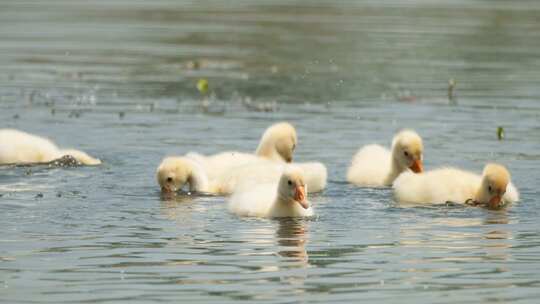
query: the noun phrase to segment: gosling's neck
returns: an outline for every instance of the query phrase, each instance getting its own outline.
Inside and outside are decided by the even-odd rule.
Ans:
[[[489,199],[487,193],[486,193],[484,185],[486,182],[483,178],[473,198],[475,202],[482,203],[487,203]]]
[[[296,203],[293,198],[288,195],[285,195],[279,192],[274,203],[271,208],[271,213],[275,216],[279,217],[284,216],[292,216],[294,213]]]
[[[391,186],[394,180],[403,172],[407,170],[407,168],[402,166],[396,158],[394,149],[392,149],[392,155],[390,171],[387,176],[385,181],[385,185],[387,186]]]
[[[273,160],[275,159],[279,159],[278,154],[273,147],[274,143],[272,142],[264,141],[264,137],[263,140],[259,145],[255,153],[258,156]]]
[[[190,166],[191,171],[189,175],[189,179],[190,191],[195,192],[208,192],[209,186],[209,181],[207,175],[202,166],[195,161],[189,160]]]

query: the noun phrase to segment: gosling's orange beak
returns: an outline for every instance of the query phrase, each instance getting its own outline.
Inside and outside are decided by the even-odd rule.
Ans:
[[[309,207],[309,205],[306,199],[305,187],[300,185],[296,187],[295,192],[294,198],[304,209],[308,209]]]
[[[501,201],[501,197],[500,195],[496,195],[492,197],[489,202],[488,205],[489,208],[495,208],[499,207],[499,205]]]
[[[414,173],[419,173],[423,172],[423,165],[421,160],[419,159],[415,160],[414,160],[413,164],[409,167]]]

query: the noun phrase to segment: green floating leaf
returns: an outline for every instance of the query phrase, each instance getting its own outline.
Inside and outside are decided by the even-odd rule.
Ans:
[[[500,125],[497,129],[497,136],[499,140],[505,139],[504,138],[505,136],[505,132],[503,127],[501,126]]]
[[[197,88],[202,95],[203,93],[203,95],[207,93],[209,88],[209,84],[207,79],[202,78],[198,80],[197,84]]]

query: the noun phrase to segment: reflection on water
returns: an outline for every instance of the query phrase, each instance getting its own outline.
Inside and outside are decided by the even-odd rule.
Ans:
[[[297,292],[302,292],[303,285],[308,277],[307,272],[302,270],[309,266],[309,256],[306,247],[309,238],[308,225],[310,223],[303,219],[287,218],[277,219],[278,225],[276,233],[276,239],[279,250],[278,255],[283,258],[279,271],[283,273],[281,276],[281,281],[291,285],[291,288],[295,288],[292,286],[297,286]]]
[[[309,237],[305,220],[290,218],[278,219],[279,224],[276,233],[276,238],[278,243],[283,249],[278,252],[279,255],[286,258],[293,258],[292,260],[298,261],[307,264],[309,257],[305,247]]]
[[[242,301],[333,303],[338,302],[402,302],[406,303],[501,302],[537,303],[540,288],[539,177],[540,143],[540,59],[540,2],[530,1],[300,1],[79,1],[2,1],[0,10],[0,127],[17,128],[50,137],[61,146],[77,147],[104,160],[102,166],[65,168],[2,166],[0,170],[0,299],[1,303],[32,302],[185,302],[222,303]],[[323,193],[309,196],[318,217],[311,220],[294,219],[272,220],[239,217],[228,212],[224,197],[182,194],[162,198],[155,180],[155,168],[164,156],[196,151],[205,154],[228,150],[253,151],[261,133],[271,122],[289,120],[297,126],[299,142],[294,159],[323,161],[329,169],[329,186]],[[424,137],[426,169],[446,164],[479,171],[487,161],[507,164],[523,199],[506,210],[494,211],[460,206],[396,207],[389,189],[357,188],[346,184],[344,174],[354,152],[362,145],[372,143],[388,144],[392,135],[401,127],[415,128]],[[200,77],[209,80],[208,94],[201,94],[195,87]],[[448,101],[448,79],[455,79],[454,103]],[[497,140],[496,129],[505,128],[505,140]]]

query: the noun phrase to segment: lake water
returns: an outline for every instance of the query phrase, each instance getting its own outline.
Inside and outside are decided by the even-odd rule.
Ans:
[[[415,303],[536,303],[540,295],[540,174],[540,3],[536,1],[315,1],[310,5],[303,1],[1,1],[0,7],[0,127],[17,128],[53,138],[59,145],[80,148],[105,161],[98,167],[57,168],[3,166],[0,170],[0,297],[1,303],[85,303],[200,302],[231,303],[243,300],[277,303],[311,302],[328,303],[353,301]],[[295,124],[299,137],[296,161],[322,160],[330,170],[327,190],[310,197],[317,215],[315,219],[268,220],[238,217],[227,212],[224,197],[180,195],[176,200],[162,200],[153,174],[163,156],[191,151],[210,153],[226,150],[254,151],[265,127],[283,119]],[[451,206],[401,208],[394,203],[389,189],[356,188],[346,183],[344,174],[354,152],[362,145],[375,142],[388,145],[393,134],[402,127],[414,128],[424,137],[426,169],[450,164],[479,172],[486,162],[496,161],[507,165],[523,198],[504,212]],[[199,78],[208,78],[211,95],[203,98],[195,87]],[[448,101],[448,81],[455,78],[454,101]],[[496,129],[505,128],[505,139],[498,142]]]

